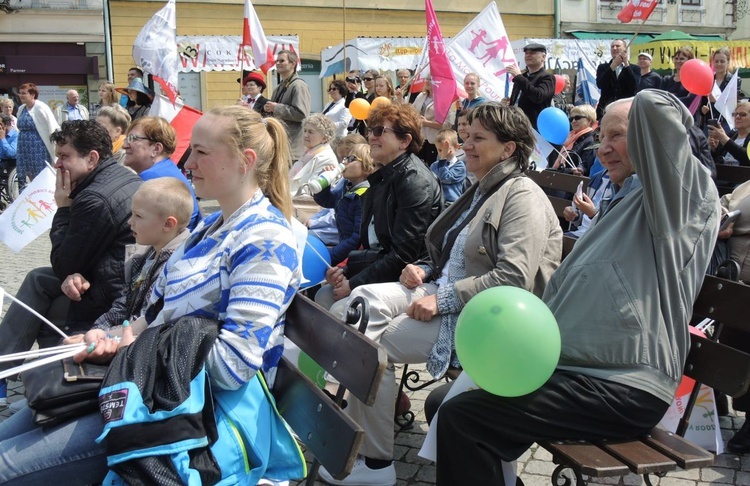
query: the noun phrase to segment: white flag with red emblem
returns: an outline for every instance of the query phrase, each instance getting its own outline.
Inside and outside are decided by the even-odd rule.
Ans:
[[[622,23],[628,23],[634,20],[641,20],[645,22],[655,8],[659,0],[629,0],[617,17]]]
[[[153,78],[161,87],[170,100],[174,103],[178,93],[178,74],[180,61],[177,49],[175,1],[169,0],[165,6],[155,14],[144,26],[135,40],[132,53],[136,64],[142,68],[144,72],[152,74]]]
[[[250,0],[245,0],[244,15],[243,32],[238,59],[243,53],[245,46],[251,46],[254,66],[247,66],[252,69],[261,69],[264,74],[275,65],[275,59],[258,17]]]

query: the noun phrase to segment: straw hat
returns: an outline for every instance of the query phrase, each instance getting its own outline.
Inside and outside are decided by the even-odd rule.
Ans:
[[[141,78],[136,78],[131,81],[130,85],[125,88],[116,88],[116,91],[121,94],[127,95],[129,90],[136,91],[148,95],[152,100],[154,97],[154,92],[145,86]]]

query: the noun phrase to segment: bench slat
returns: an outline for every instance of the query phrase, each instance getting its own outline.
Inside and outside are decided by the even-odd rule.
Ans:
[[[368,406],[374,402],[376,393],[385,370],[387,359],[385,349],[364,336],[355,328],[345,324],[333,316],[323,308],[304,296],[297,294],[286,313],[287,324],[285,328],[285,337],[290,339],[356,397]],[[346,362],[345,366],[338,365]]]
[[[556,462],[567,464],[576,464],[581,473],[593,477],[600,477],[621,476],[629,473],[629,467],[597,446],[588,442],[545,442],[538,444],[551,453],[557,459]]]
[[[583,191],[585,192],[588,186],[589,181],[588,177],[573,175],[551,170],[534,171],[530,170],[525,174],[537,183],[541,187],[545,189],[553,189],[563,191],[571,194],[575,193],[580,182],[583,182]]]
[[[641,439],[651,447],[661,452],[676,462],[679,467],[683,469],[687,469],[709,467],[713,465],[715,457],[712,453],[694,444],[682,437],[666,430],[660,427],[655,427],[647,436]]]
[[[328,397],[308,378],[282,356],[275,380],[273,392],[278,410],[301,441],[330,473],[337,479],[341,479],[350,473],[356,459],[364,434],[363,429],[339,409],[332,400]]]
[[[699,382],[733,397],[739,396],[745,393],[750,386],[750,355],[726,345],[691,334],[691,346],[684,373]]]
[[[750,322],[744,312],[738,312],[737,303],[750,301],[750,286],[712,276],[706,276],[698,297],[695,302],[693,312],[701,317],[714,319],[729,327],[743,331],[750,332]]]
[[[740,184],[750,179],[750,167],[736,166],[730,166],[721,164],[717,164],[716,167],[717,175],[716,179],[719,181],[725,181]]]
[[[648,444],[639,440],[630,440],[614,441],[603,441],[598,444],[601,448],[621,461],[629,467],[631,471],[639,475],[671,471],[676,469],[676,462],[671,459],[660,452],[651,448]]]

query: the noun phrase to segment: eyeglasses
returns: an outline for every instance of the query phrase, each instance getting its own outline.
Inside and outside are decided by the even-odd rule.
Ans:
[[[142,136],[138,136],[134,134],[131,134],[127,135],[125,140],[130,144],[134,143],[137,140],[147,140],[153,142],[150,138]]]
[[[360,159],[356,156],[352,155],[348,155],[348,156],[343,157],[342,161],[347,164],[358,161],[362,160]]]
[[[363,80],[366,81],[372,81],[375,79],[372,77],[364,77]]]
[[[582,119],[586,119],[588,117],[581,115],[574,115],[569,118],[569,120],[571,123]]]
[[[743,118],[748,116],[750,115],[746,112],[733,112],[732,115],[734,117],[739,117]]]
[[[347,77],[346,80],[346,82],[353,83],[359,82],[359,78],[351,77]]]
[[[380,126],[371,127],[367,128],[366,132],[368,136],[373,135],[377,137],[381,137],[385,131],[390,131],[396,134],[400,134],[401,132],[392,128],[388,127]]]

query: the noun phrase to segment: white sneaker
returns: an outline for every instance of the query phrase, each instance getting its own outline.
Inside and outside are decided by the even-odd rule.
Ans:
[[[289,481],[277,481],[270,479],[262,478],[257,484],[257,486],[289,486]]]
[[[318,472],[319,476],[325,483],[335,486],[394,486],[397,480],[395,468],[393,464],[385,468],[379,469],[372,469],[367,466],[363,456],[359,456],[356,461],[350,474],[345,478],[341,480],[335,480],[325,468],[321,466]]]

